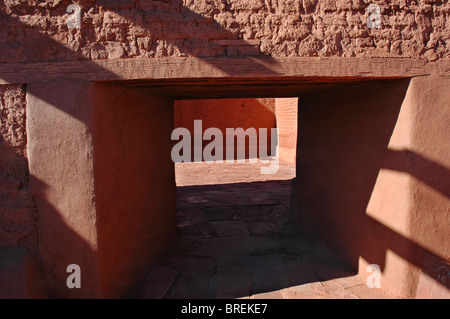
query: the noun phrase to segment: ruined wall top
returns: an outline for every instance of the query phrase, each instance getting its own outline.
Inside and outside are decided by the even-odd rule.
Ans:
[[[450,57],[450,5],[447,0],[222,0],[79,0],[52,0],[48,1],[0,0],[0,63],[17,62],[88,60],[132,58],[245,56],[300,57],[400,57],[423,58],[433,61]],[[81,9],[79,25],[68,25],[68,7],[74,3]]]

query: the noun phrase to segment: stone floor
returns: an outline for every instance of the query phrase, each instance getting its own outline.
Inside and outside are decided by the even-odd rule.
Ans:
[[[338,256],[317,241],[302,234],[290,222],[290,193],[291,181],[295,174],[295,167],[282,162],[276,175],[259,175],[259,164],[225,164],[189,163],[176,165],[178,192],[178,225],[179,241],[165,261],[151,269],[135,294],[136,298],[178,299],[246,298],[257,299],[340,298],[351,299],[395,298],[382,290],[368,288],[364,280],[340,260]]]

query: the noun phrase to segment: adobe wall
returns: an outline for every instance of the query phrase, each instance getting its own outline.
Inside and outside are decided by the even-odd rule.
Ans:
[[[450,83],[449,77],[426,76],[392,82],[344,86],[326,91],[319,91],[304,95],[300,101],[297,175],[294,199],[298,199],[299,219],[302,226],[317,234],[335,248],[366,278],[370,273],[365,270],[368,264],[378,264],[382,272],[381,286],[399,295],[407,297],[430,296],[432,286],[418,286],[419,281],[437,269],[440,263],[427,263],[428,259],[440,260],[441,267],[450,261],[450,248],[448,238],[449,221],[448,217],[449,199],[448,159],[450,150],[447,142],[449,114],[448,110],[449,92],[441,89]]]
[[[2,85],[0,88],[0,130],[0,247],[21,245],[26,247],[33,252],[37,253],[36,212],[35,205],[29,190],[29,178],[27,148],[26,115],[26,87],[23,85]]]
[[[174,102],[175,122],[175,127],[183,127],[188,129],[191,134],[191,138],[192,161],[195,150],[194,139],[194,120],[202,120],[203,131],[209,128],[218,128],[222,132],[224,152],[223,157],[225,161],[226,155],[226,129],[230,128],[234,129],[241,128],[245,130],[249,128],[255,128],[258,135],[258,140],[255,145],[251,145],[259,152],[258,144],[259,142],[259,128],[267,128],[267,152],[271,151],[271,145],[270,140],[271,128],[276,128],[277,126],[275,115],[275,98],[236,99],[218,99],[196,100],[177,100]],[[235,158],[237,158],[239,152],[245,152],[245,158],[249,158],[249,154],[250,141],[247,139],[244,150],[239,150],[235,142],[234,149]],[[204,140],[202,146],[206,146],[210,141]]]
[[[109,254],[99,243],[120,243],[119,239],[102,234],[101,229],[118,228],[117,234],[129,237],[134,228],[122,228],[116,217],[108,219],[108,187],[103,194],[99,183],[120,182],[120,172],[133,179],[139,174],[118,160],[119,149],[109,150],[112,141],[105,137],[97,145],[94,137],[104,134],[121,139],[110,127],[92,123],[101,110],[86,102],[90,96],[113,103],[98,86],[92,93],[91,81],[113,81],[133,79],[156,82],[197,80],[197,95],[211,88],[211,79],[231,81],[235,92],[245,96],[251,86],[238,86],[250,78],[258,86],[251,95],[297,92],[304,106],[299,122],[299,138],[305,138],[297,154],[300,187],[297,193],[302,200],[302,218],[315,211],[311,224],[320,226],[352,264],[363,269],[366,263],[378,261],[383,268],[384,283],[392,281],[392,289],[409,296],[414,295],[414,286],[423,277],[416,269],[426,264],[419,256],[428,255],[448,262],[448,221],[442,215],[448,205],[448,186],[441,180],[448,175],[445,125],[448,96],[444,95],[447,78],[421,78],[369,85],[339,86],[327,91],[332,98],[316,91],[292,89],[288,80],[335,83],[346,80],[407,78],[431,74],[449,74],[450,36],[449,2],[439,0],[373,0],[381,7],[382,29],[369,29],[366,23],[368,2],[351,0],[245,1],[147,1],[141,0],[77,1],[82,8],[82,28],[69,30],[66,25],[68,1],[2,1],[0,7],[0,246],[24,246],[41,257],[47,275],[56,276],[63,285],[68,274],[59,266],[81,259],[92,286],[85,290],[97,297],[110,288],[120,294],[139,274],[133,272],[121,288],[113,285],[112,278],[144,261],[131,249],[129,264],[110,269],[106,266],[113,258],[127,255],[127,247],[120,244]],[[145,179],[161,182],[161,176],[173,176],[173,167],[163,166],[158,177],[145,175],[135,188],[138,194],[147,194],[141,186]],[[166,134],[170,129],[145,112],[144,102],[138,102],[139,113]],[[114,175],[109,177],[96,159],[110,152]],[[139,132],[149,133],[140,121],[132,136],[137,143],[146,144]],[[134,127],[103,109],[108,119],[124,129]],[[390,145],[406,145],[407,150],[395,150],[386,155],[385,148]],[[116,89],[127,97],[141,101],[142,95]],[[167,150],[169,144],[152,138],[147,144],[158,142],[158,149]],[[223,86],[215,91],[218,98],[231,93]],[[139,120],[134,113],[115,109],[120,115]],[[55,84],[59,81],[76,79],[85,83]],[[120,105],[128,104],[111,90],[107,95],[115,96]],[[106,279],[101,283],[97,272],[100,264]],[[152,152],[135,144],[152,161]],[[119,187],[123,192],[117,195],[122,201],[130,193]],[[159,116],[169,121],[171,115],[160,110]],[[375,233],[364,234],[364,225],[369,225]],[[167,196],[173,193],[172,186],[164,184]],[[143,201],[136,204],[149,207],[157,203]],[[261,80],[271,80],[271,93]],[[155,99],[157,105],[166,105],[167,99]],[[164,83],[155,90],[171,90]],[[103,226],[96,227],[97,218],[104,219]],[[144,225],[150,221],[140,214]],[[172,220],[161,218],[168,226]],[[378,244],[390,248],[378,250]],[[160,253],[155,248],[148,255]],[[429,176],[430,168],[438,173]],[[389,135],[397,131],[391,142]],[[370,248],[361,251],[362,244]]]
[[[352,0],[302,0],[294,1],[232,0],[225,2],[205,0],[199,1],[186,0],[160,1],[129,0],[105,1],[82,0],[75,2],[82,7],[81,29],[68,29],[66,25],[66,9],[71,1],[30,1],[26,2],[12,1],[3,1],[2,17],[2,31],[0,35],[0,62],[58,61],[80,59],[97,59],[183,57],[249,56],[262,55],[277,57],[331,57],[424,57],[432,61],[449,56],[449,5],[447,1],[437,0],[397,0],[393,1],[379,0],[370,1]],[[370,3],[378,4],[381,10],[382,29],[369,29],[366,24],[367,16],[366,9]],[[251,40],[247,43],[228,41],[236,39]]]
[[[31,190],[38,210],[39,257],[51,297],[80,298],[111,298],[124,297],[145,274],[149,267],[159,260],[175,238],[176,225],[174,168],[170,158],[171,143],[170,134],[173,128],[173,114],[172,101],[116,86],[86,82],[48,82],[28,84],[28,89],[34,93],[27,96],[27,130],[30,137],[28,141]],[[77,264],[81,270],[81,289],[69,289],[66,285],[67,265]]]

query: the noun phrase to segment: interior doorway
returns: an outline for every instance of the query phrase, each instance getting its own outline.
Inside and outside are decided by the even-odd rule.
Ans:
[[[268,150],[277,150],[270,155],[278,156],[278,170],[273,174],[261,174],[261,167],[269,165],[258,156],[255,160],[251,155],[252,139],[247,136],[244,145],[234,145],[233,161],[226,161],[227,156],[223,153],[223,160],[216,162],[200,160],[191,154],[190,161],[174,163],[177,189],[177,221],[178,243],[165,260],[151,270],[137,293],[137,298],[166,298],[170,299],[199,298],[296,298],[299,286],[337,278],[350,278],[356,273],[336,255],[314,238],[305,236],[292,221],[291,199],[292,195],[292,184],[296,175],[296,151],[298,98],[238,98],[234,99],[176,100],[174,104],[175,128],[186,128],[191,133],[190,150],[194,152],[199,146],[203,152],[212,139],[202,140],[201,144],[194,142],[196,129],[194,121],[202,121],[201,133],[212,127],[218,128],[226,138],[226,128],[278,128],[277,142],[267,146]],[[228,151],[225,141],[220,141],[224,148]]]
[[[329,278],[334,262],[316,262],[330,259],[317,253],[318,238],[333,244],[339,255],[350,263],[352,272],[364,270],[365,263],[378,264],[384,275],[396,280],[397,269],[407,276],[409,263],[420,264],[412,254],[415,242],[377,221],[392,216],[403,216],[402,223],[395,219],[395,225],[409,231],[410,221],[419,224],[409,213],[409,185],[402,172],[417,172],[404,164],[403,156],[411,156],[412,152],[395,149],[409,128],[409,118],[400,111],[417,106],[410,96],[410,80],[339,82],[335,79],[234,79],[225,78],[187,81],[126,81],[118,83],[35,83],[28,86],[36,95],[27,96],[28,116],[34,120],[28,123],[30,178],[39,216],[41,262],[55,289],[55,295],[67,295],[65,283],[67,265],[58,256],[63,255],[73,258],[84,270],[84,278],[89,278],[83,291],[69,292],[83,296],[121,296],[148,274],[140,288],[149,287],[151,297],[160,283],[159,298],[188,295],[175,288],[176,283],[190,282],[192,274],[194,283],[205,282],[207,296],[220,296],[219,291],[239,298],[288,289]],[[174,100],[249,98],[299,97],[295,177],[289,185],[292,191],[282,191],[283,199],[274,199],[271,181],[229,182],[215,174],[218,179],[204,191],[198,188],[206,185],[185,185],[195,193],[186,197],[185,208],[200,211],[215,228],[206,238],[182,237],[189,228],[176,226],[182,219],[197,213],[176,212],[184,203],[178,199],[174,164],[171,155],[174,126]],[[275,223],[292,213],[305,225],[313,225],[317,230],[315,237],[307,238],[288,223]],[[214,263],[209,275],[189,266],[204,258]],[[232,287],[221,286],[222,270],[233,275],[237,266],[238,275]],[[225,208],[227,219],[207,218],[217,207]],[[234,291],[240,282],[250,282],[247,293]],[[220,201],[240,196],[229,215],[230,205]],[[331,278],[348,278],[339,266]],[[178,249],[167,256],[167,248],[177,239]],[[277,255],[275,264],[263,258],[273,254]],[[233,237],[238,231],[239,238],[225,238],[231,227]],[[404,197],[385,189],[404,190]],[[264,223],[248,219],[252,215],[261,217]],[[208,200],[207,196],[222,196],[221,200]],[[267,219],[275,231],[268,234]],[[188,289],[204,294],[205,289]],[[392,247],[400,258],[389,253]],[[308,280],[300,275],[312,273]],[[196,175],[208,175],[201,169]],[[261,286],[256,278],[264,278]],[[294,280],[289,275],[291,265]],[[285,205],[289,196],[290,208]],[[242,172],[249,173],[249,165]],[[225,191],[232,184],[235,189]],[[61,240],[55,242],[55,233]]]

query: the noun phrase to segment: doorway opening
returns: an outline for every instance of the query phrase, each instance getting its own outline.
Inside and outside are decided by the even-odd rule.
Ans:
[[[27,125],[30,183],[39,216],[38,224],[40,261],[55,296],[122,296],[142,282],[140,296],[157,298],[194,297],[252,297],[275,292],[298,297],[302,288],[290,288],[319,283],[314,288],[326,287],[323,280],[330,277],[330,269],[339,270],[331,278],[347,278],[333,262],[316,262],[330,259],[317,254],[318,239],[331,244],[362,278],[369,278],[367,268],[378,265],[377,276],[390,291],[403,296],[415,296],[426,270],[428,257],[443,261],[446,257],[436,251],[446,239],[446,231],[436,232],[432,240],[422,236],[430,227],[428,215],[433,214],[432,220],[446,220],[445,164],[439,158],[441,148],[433,148],[424,141],[442,140],[445,124],[440,111],[445,109],[445,99],[433,99],[442,93],[435,84],[444,78],[398,79],[355,77],[312,78],[299,75],[295,78],[252,76],[241,78],[223,74],[218,78],[193,78],[107,82],[39,82],[27,84],[27,117],[32,118]],[[174,99],[239,98],[250,96],[272,97],[287,96],[299,97],[297,158],[290,207],[301,226],[307,226],[315,230],[315,239],[288,232],[290,221],[282,224],[276,233],[264,234],[268,227],[259,224],[249,216],[266,216],[274,222],[274,205],[284,205],[282,200],[269,203],[274,185],[253,189],[237,187],[232,195],[218,186],[241,184],[237,181],[228,183],[222,178],[210,185],[178,186],[192,188],[195,195],[187,195],[184,205],[195,213],[181,212],[178,222],[182,227],[182,216],[206,216],[206,221],[214,227],[212,233],[202,230],[199,236],[182,236],[190,228],[178,227],[178,248],[167,256],[168,249],[177,238],[177,188],[175,181],[175,166],[171,158],[174,124]],[[83,270],[85,281],[84,289],[67,292],[65,261],[72,257]],[[427,205],[422,219],[416,215],[420,202],[410,203],[417,193]],[[364,281],[357,284],[346,282],[344,293],[362,289],[367,285]],[[240,195],[239,205],[232,205],[232,215],[222,201]],[[251,203],[256,199],[262,201],[254,213]],[[211,205],[207,196],[223,196]],[[205,192],[194,188],[209,187]],[[234,237],[224,236],[231,230]],[[434,89],[422,90],[423,86]]]
[[[176,246],[166,259],[151,270],[137,294],[138,298],[164,298],[173,299],[198,298],[299,298],[299,288],[306,284],[318,284],[322,281],[352,276],[356,273],[340,260],[338,256],[314,239],[304,236],[292,222],[291,205],[291,189],[296,173],[296,153],[298,98],[254,98],[174,100],[175,128],[185,128],[191,133],[190,150],[194,153],[197,147],[203,152],[212,139],[195,145],[195,121],[201,120],[201,134],[210,127],[218,128],[227,139],[226,128],[258,128],[277,128],[277,139],[274,144],[269,135],[267,148],[269,152],[275,148],[279,162],[277,171],[273,174],[261,174],[261,167],[269,165],[260,156],[259,145],[252,145],[252,138],[247,135],[244,145],[233,145],[233,161],[226,161],[226,153],[221,162],[210,162],[196,159],[193,154],[190,161],[174,163],[177,189],[177,221],[178,241]],[[252,155],[252,146],[258,150],[256,159]],[[223,140],[224,150],[230,151]]]

